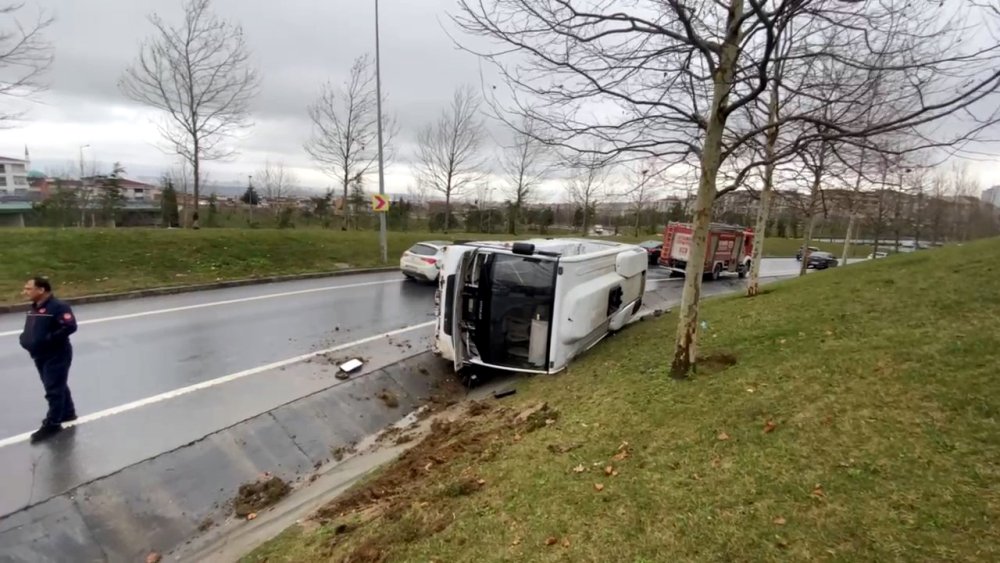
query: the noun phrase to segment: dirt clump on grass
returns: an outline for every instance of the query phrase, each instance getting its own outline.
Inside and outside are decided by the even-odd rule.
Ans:
[[[395,394],[388,390],[383,389],[375,396],[384,403],[386,407],[394,409],[399,407],[399,403],[398,399]]]
[[[722,371],[733,366],[737,365],[738,361],[734,354],[726,352],[717,352],[697,359],[696,366],[697,373],[699,373],[711,375]]]
[[[291,487],[281,478],[274,476],[251,483],[247,483],[240,486],[233,505],[235,515],[242,518],[274,505],[283,498],[291,491]]]

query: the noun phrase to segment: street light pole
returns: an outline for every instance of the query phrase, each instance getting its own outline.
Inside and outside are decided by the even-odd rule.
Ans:
[[[91,145],[87,144],[79,146],[79,156],[80,174],[81,186],[85,174],[84,167],[83,150]]]
[[[382,103],[381,88],[380,57],[379,22],[379,1],[375,0],[376,75],[377,115],[378,159],[379,194],[384,196],[385,192],[384,180],[383,131]],[[386,222],[386,212],[379,213],[380,221],[380,251],[381,261],[384,265],[388,262]]]

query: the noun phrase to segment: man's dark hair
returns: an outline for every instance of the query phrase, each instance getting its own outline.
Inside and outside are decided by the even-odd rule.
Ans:
[[[46,292],[52,292],[52,287],[50,282],[47,277],[40,276],[36,276],[31,279],[35,287],[43,290]]]

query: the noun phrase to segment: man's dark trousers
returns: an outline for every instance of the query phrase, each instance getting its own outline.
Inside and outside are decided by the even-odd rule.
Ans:
[[[72,359],[72,348],[67,346],[62,349],[48,353],[35,359],[35,364],[39,372],[45,391],[45,397],[48,403],[48,411],[42,426],[54,426],[76,417],[75,407],[68,384],[68,377]]]

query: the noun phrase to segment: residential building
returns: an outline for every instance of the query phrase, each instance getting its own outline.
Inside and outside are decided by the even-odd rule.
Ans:
[[[982,201],[993,205],[1000,208],[1000,184],[989,188],[983,191],[981,197]]]
[[[28,162],[25,160],[0,156],[0,196],[22,196],[26,198],[29,191],[28,174]]]

